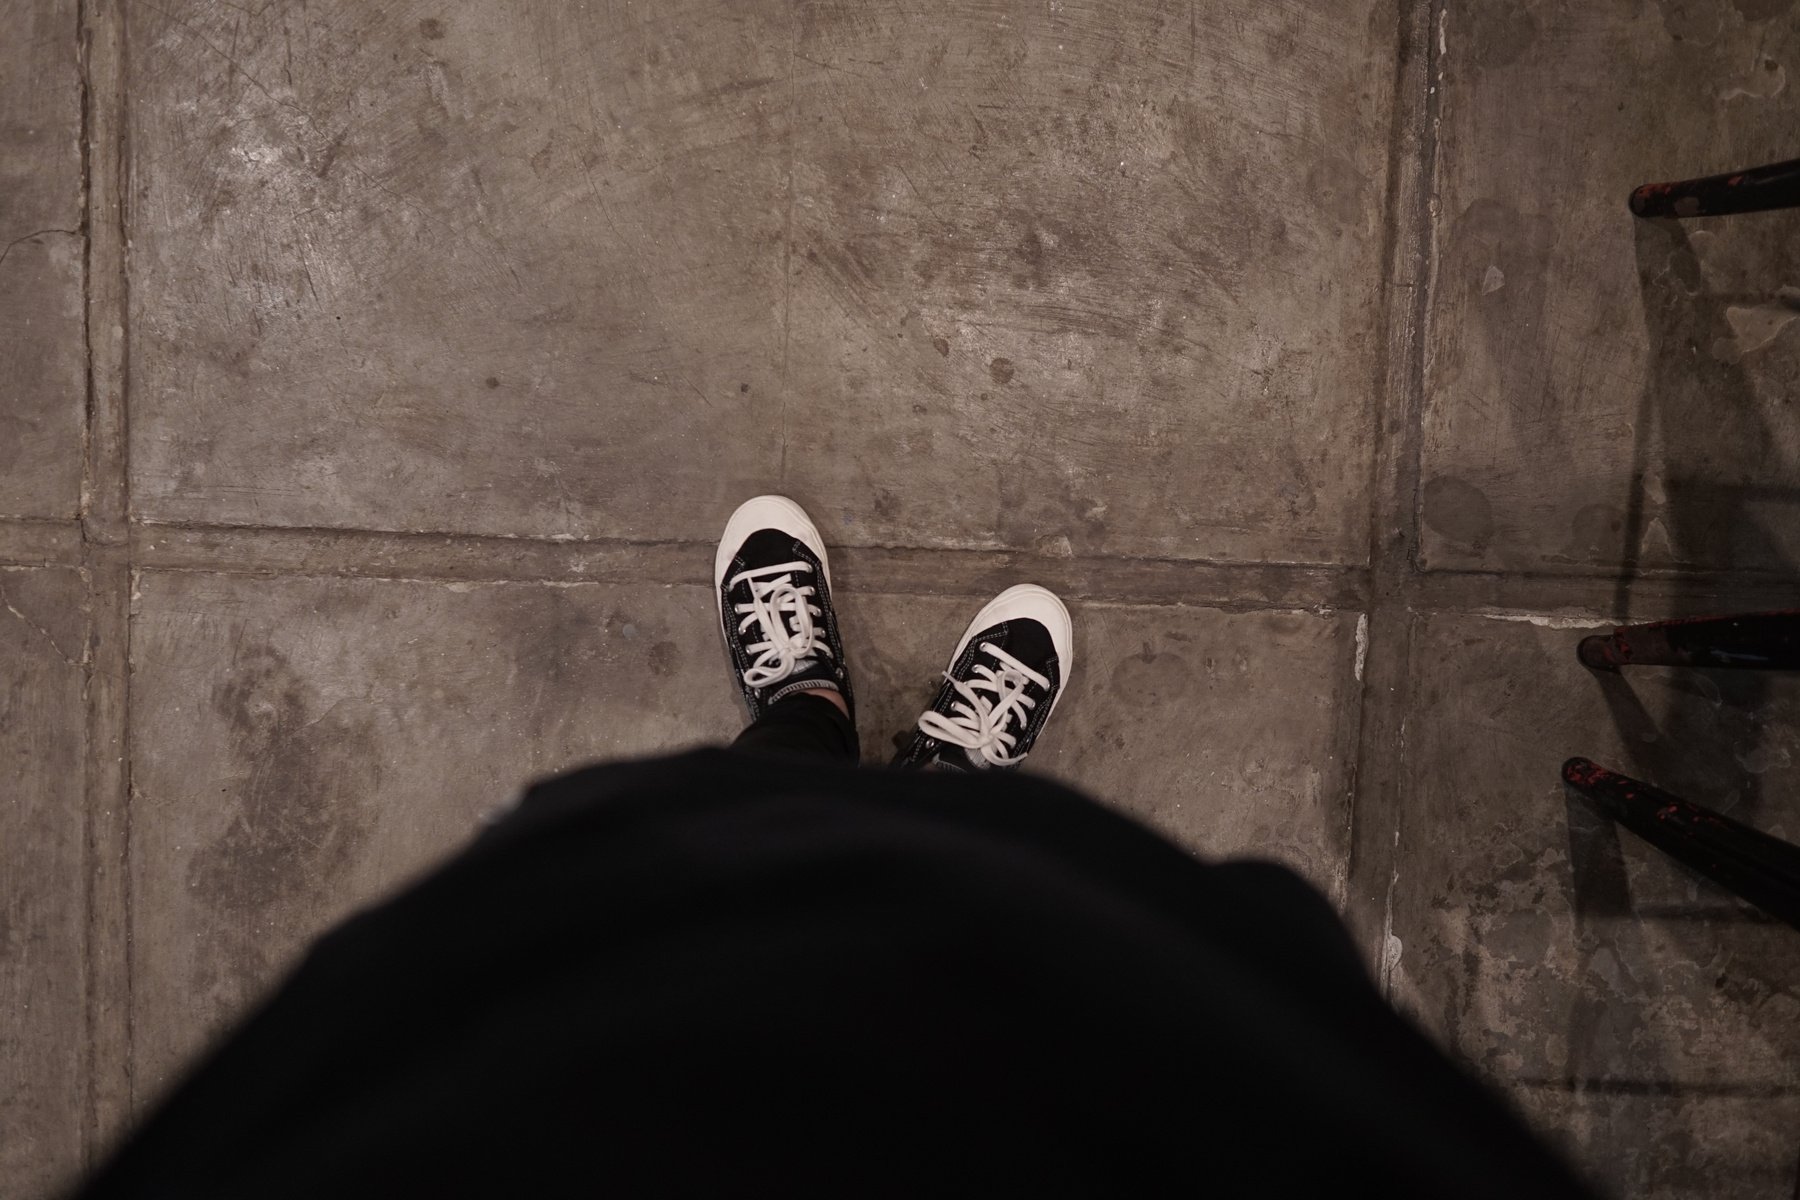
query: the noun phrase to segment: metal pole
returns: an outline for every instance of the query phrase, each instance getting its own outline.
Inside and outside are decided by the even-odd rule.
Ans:
[[[1700,178],[1642,185],[1632,192],[1629,203],[1632,213],[1641,218],[1675,217],[1682,218],[1753,212],[1800,206],[1800,159]]]
[[[1616,671],[1627,665],[1667,665],[1766,670],[1800,670],[1800,609],[1719,617],[1704,617],[1618,627],[1612,634],[1585,637],[1578,646],[1579,660],[1590,669]]]
[[[1562,766],[1564,784],[1593,802],[1604,813],[1663,852],[1781,920],[1800,929],[1800,848],[1643,782],[1603,768],[1583,758],[1572,758]]]

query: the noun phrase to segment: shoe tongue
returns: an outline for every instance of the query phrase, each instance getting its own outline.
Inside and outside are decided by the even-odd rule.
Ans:
[[[755,569],[804,560],[794,537],[780,530],[766,529],[758,531],[745,540],[739,552],[739,557],[747,569]]]
[[[986,641],[991,642],[1037,673],[1048,675],[1046,668],[1055,653],[1054,643],[1047,628],[1040,622],[1030,619],[1017,619],[1004,623],[998,636],[985,636],[977,638],[977,642]],[[992,656],[982,655],[978,660],[993,666]]]

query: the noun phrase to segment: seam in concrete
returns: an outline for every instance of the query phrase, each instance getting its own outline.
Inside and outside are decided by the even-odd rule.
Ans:
[[[713,547],[711,541],[608,538],[584,540],[315,527],[271,527],[130,521],[128,547],[85,544],[78,521],[0,517],[0,566],[82,566],[105,558],[152,570],[258,576],[289,574],[387,579],[532,583],[619,581],[703,583]],[[1032,575],[1074,600],[1196,605],[1236,611],[1334,608],[1368,612],[1374,596],[1371,569],[1345,564],[1242,562],[1162,556],[1052,556],[1021,550],[872,546],[833,549],[847,581],[868,591],[972,596],[1009,576]],[[1626,573],[1441,569],[1412,572],[1405,581],[1408,611],[1601,624],[1625,620],[1617,600],[1622,579],[1639,609],[1673,617],[1713,610],[1749,611],[1790,607],[1797,580],[1789,574],[1749,569],[1710,572],[1646,569]]]
[[[1743,1082],[1688,1080],[1622,1079],[1608,1077],[1531,1077],[1509,1076],[1505,1082],[1508,1088],[1607,1095],[1705,1097],[1759,1099],[1779,1099],[1800,1095],[1800,1087],[1777,1082]]]
[[[788,406],[790,382],[790,363],[793,236],[796,195],[795,181],[799,120],[796,77],[799,34],[799,0],[791,0],[789,8],[791,30],[788,51],[788,137],[786,171],[786,195],[782,262],[783,282],[782,305],[782,337],[780,371],[780,448],[777,481],[785,486],[788,445]]]
[[[262,525],[134,517],[131,521],[135,545],[158,535],[176,539],[212,537],[310,538],[320,545],[338,541],[347,547],[384,543],[439,547],[464,555],[488,549],[501,556],[526,551],[571,555],[594,551],[684,549],[710,557],[717,544],[710,538],[640,538],[625,536],[592,537],[374,528],[345,526]],[[884,543],[831,546],[831,554],[871,552],[998,556],[1052,562],[1076,560],[1214,567],[1225,569],[1284,569],[1351,572],[1365,569],[1362,564],[1304,560],[1267,559],[1251,561],[1201,556],[1099,553],[1080,556],[990,545],[932,546]]]
[[[95,861],[98,826],[95,814],[102,781],[96,772],[92,742],[99,722],[90,685],[97,639],[89,629],[90,652],[83,683],[84,714],[88,742],[84,756],[81,854],[83,919],[81,968],[83,1013],[83,1039],[78,1060],[81,1077],[81,1129],[77,1140],[81,1168],[84,1173],[97,1166],[100,1122],[97,1053],[99,1019],[98,920],[100,897]],[[49,536],[30,548],[73,553],[78,563],[86,557],[79,516],[89,491],[90,448],[94,385],[92,360],[91,239],[88,235],[92,197],[90,179],[92,104],[91,62],[87,44],[91,0],[77,0],[74,31],[80,79],[79,149],[81,198],[83,352],[85,369],[81,437],[82,471],[75,520],[61,530],[32,530]],[[92,576],[83,568],[81,573],[84,599],[92,616]],[[0,547],[10,552],[17,548],[12,536],[0,536]],[[24,533],[9,521],[6,534]]]
[[[1620,604],[1620,575],[1584,576],[1429,572],[1413,578],[1410,607],[1415,611],[1428,613],[1527,614],[1553,618],[1591,618],[1594,623],[1619,624],[1631,616]],[[1721,611],[1746,612],[1792,607],[1796,583],[1779,577],[1737,574],[1689,575],[1670,573],[1637,573],[1626,578],[1632,603],[1644,612],[1673,617]]]
[[[1384,995],[1390,993],[1393,902],[1401,829],[1405,720],[1412,687],[1411,654],[1418,559],[1418,495],[1430,290],[1433,273],[1437,133],[1441,61],[1436,32],[1444,0],[1399,0],[1384,239],[1385,301],[1376,378],[1378,440],[1372,464],[1369,556],[1371,593],[1367,649],[1346,818],[1348,846],[1346,918]]]
[[[87,365],[80,517],[74,525],[87,598],[89,638],[85,684],[89,741],[85,779],[86,928],[84,962],[87,1037],[83,1062],[86,1093],[82,1141],[84,1164],[94,1166],[129,1120],[133,1104],[129,769],[130,565],[126,401],[126,254],[125,11],[121,0],[81,0],[77,8],[77,36],[82,69],[81,106],[84,260],[84,335]]]
[[[246,529],[241,527],[181,528],[134,524],[130,560],[138,569],[238,575],[299,575],[479,582],[561,583],[610,582],[710,586],[711,542],[537,542]],[[974,596],[1029,577],[1058,590],[1069,599],[1260,608],[1361,610],[1367,594],[1366,572],[1362,568],[1210,563],[1177,560],[1047,556],[999,551],[834,547],[834,571],[841,589],[877,592]]]

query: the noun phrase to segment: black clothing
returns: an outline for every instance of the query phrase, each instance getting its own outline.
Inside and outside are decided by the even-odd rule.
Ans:
[[[1381,1002],[1330,906],[1290,871],[1264,863],[1201,864],[1147,830],[1061,787],[1018,773],[926,774],[713,750],[582,770],[535,786],[516,810],[426,880],[327,934],[269,1002],[212,1054],[82,1193],[87,1197],[280,1197],[940,1195],[1280,1194],[1546,1198],[1586,1193],[1514,1117]],[[772,709],[816,722],[830,705],[811,697]]]
[[[858,760],[860,743],[854,725],[846,714],[818,691],[801,691],[768,706],[763,715],[744,730],[733,743],[733,749],[762,755],[833,760],[854,764]]]

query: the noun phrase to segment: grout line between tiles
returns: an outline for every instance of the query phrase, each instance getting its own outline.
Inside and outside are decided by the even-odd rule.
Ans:
[[[1393,933],[1393,907],[1401,850],[1406,716],[1410,696],[1418,537],[1417,497],[1425,383],[1425,335],[1431,281],[1440,66],[1435,31],[1443,0],[1399,0],[1384,246],[1385,296],[1380,357],[1374,385],[1379,415],[1371,488],[1369,628],[1355,754],[1347,800],[1346,921],[1386,995],[1400,947]]]
[[[793,233],[796,197],[795,180],[799,120],[797,98],[797,67],[800,20],[797,0],[790,0],[789,11],[791,25],[788,51],[787,74],[788,109],[785,205],[782,262],[782,332],[780,362],[779,456],[776,479],[785,486],[787,476],[789,390],[791,386],[790,357],[792,306],[792,265],[794,245]]]
[[[537,583],[632,582],[710,585],[711,541],[617,538],[582,540],[320,528],[200,525],[134,521],[128,527],[130,561],[139,569],[253,576],[302,575],[397,580]],[[862,590],[971,596],[1030,575],[1077,601],[1191,605],[1229,609],[1369,609],[1375,597],[1373,570],[1346,564],[1251,562],[1116,555],[1049,556],[1029,551],[889,546],[833,548],[832,554],[847,582]],[[1622,578],[1640,610],[1677,616],[1722,609],[1742,611],[1791,607],[1800,580],[1777,573],[1746,571],[1557,572],[1456,569],[1409,571],[1402,580],[1389,579],[1389,595],[1404,585],[1407,612],[1532,618],[1603,625],[1624,619],[1616,604]],[[0,517],[0,566],[83,566],[95,553],[78,522]]]
[[[84,332],[87,372],[80,518],[44,541],[42,548],[77,552],[86,590],[90,626],[85,685],[89,742],[85,775],[85,1008],[83,1158],[91,1168],[128,1123],[133,1107],[129,776],[129,612],[131,579],[126,451],[126,274],[125,11],[122,0],[81,0],[75,17],[81,66],[84,269]]]

